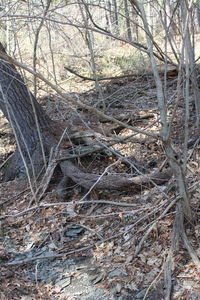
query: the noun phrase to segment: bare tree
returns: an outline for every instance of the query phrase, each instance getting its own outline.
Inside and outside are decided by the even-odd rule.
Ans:
[[[126,21],[126,26],[128,39],[131,41],[132,39],[132,34],[130,20],[130,15],[129,11],[128,2],[127,0],[124,0],[124,6]]]
[[[160,133],[162,138],[162,143],[169,163],[176,179],[178,190],[179,190],[180,200],[177,205],[177,209],[171,247],[166,264],[165,269],[166,296],[165,299],[167,300],[171,299],[171,273],[173,256],[179,241],[179,238],[181,238],[186,248],[189,252],[198,269],[200,268],[200,262],[195,252],[191,246],[185,233],[184,224],[184,217],[188,220],[192,221],[192,213],[190,205],[190,199],[187,185],[185,177],[186,177],[186,170],[179,161],[178,156],[173,146],[173,142],[171,134],[171,130],[173,125],[173,120],[175,116],[177,107],[174,107],[172,118],[168,119],[167,111],[168,111],[166,98],[167,96],[164,92],[163,84],[159,75],[153,52],[153,35],[150,29],[147,19],[144,7],[141,1],[137,1],[129,0],[138,11],[141,17],[146,35],[146,38],[148,46],[150,59],[156,85],[158,106],[160,114],[161,124],[161,129]],[[189,19],[191,8],[191,1],[189,7],[187,6],[185,1],[181,1],[181,6],[183,22],[183,38],[181,64],[186,61],[186,90],[185,94],[186,104],[186,117],[185,121],[186,125],[185,129],[186,139],[185,146],[187,143],[188,130],[189,112],[189,106],[188,102],[189,92],[189,83],[188,79],[193,77],[192,73],[194,72],[194,52],[192,51],[191,42],[189,38]],[[185,160],[187,160],[187,149],[185,155]],[[178,86],[178,93],[180,93],[180,86]],[[189,65],[193,68],[191,72]],[[180,65],[181,70],[182,65]]]
[[[16,137],[17,147],[5,176],[7,180],[22,176],[26,173],[30,182],[32,178],[36,178],[40,171],[48,166],[50,154],[54,149],[61,149],[62,158],[58,157],[56,163],[59,162],[65,181],[69,178],[90,190],[94,187],[101,188],[120,188],[143,182],[141,176],[108,176],[104,178],[100,175],[83,173],[72,161],[69,153],[62,148],[61,142],[66,132],[61,123],[55,123],[47,115],[31,93],[15,66],[23,67],[34,75],[34,84],[36,88],[36,77],[41,79],[72,106],[81,107],[119,125],[129,129],[136,133],[141,133],[161,141],[167,159],[175,178],[179,197],[176,208],[176,214],[172,239],[172,244],[165,267],[166,300],[170,300],[171,288],[171,272],[174,253],[180,237],[195,263],[199,267],[199,260],[192,248],[185,233],[184,222],[187,218],[191,223],[193,217],[186,179],[187,171],[189,127],[190,110],[189,106],[192,96],[194,100],[197,121],[195,126],[199,126],[199,90],[198,86],[194,46],[193,9],[192,1],[174,1],[171,9],[171,1],[151,1],[146,4],[141,1],[129,0],[137,19],[131,17],[128,8],[128,2],[124,0],[125,16],[118,9],[116,0],[105,2],[82,1],[78,0],[73,7],[73,12],[77,12],[78,4],[81,9],[82,16],[68,13],[67,8],[64,13],[60,13],[58,18],[53,14],[55,7],[51,9],[50,2],[47,3],[46,8],[42,10],[43,14],[27,15],[20,13],[16,14],[6,12],[1,20],[27,20],[34,20],[35,24],[34,31],[36,35],[32,38],[31,33],[28,37],[35,46],[33,65],[32,69],[26,67],[7,55],[1,44],[0,63],[1,78],[0,83],[0,107],[4,114],[10,122]],[[97,35],[105,36],[109,40],[121,41],[140,51],[149,57],[157,92],[157,102],[159,113],[160,130],[159,134],[132,126],[115,119],[91,106],[69,97],[38,72],[40,66],[39,61],[45,62],[45,50],[39,42],[39,32],[41,36],[47,21],[55,27],[55,43],[57,47],[55,52],[59,52],[58,37],[62,37],[72,58],[88,58],[87,52],[89,48],[89,61],[92,67],[94,80],[98,88],[98,76],[96,68],[94,51]],[[177,110],[181,97],[185,98],[184,127],[184,145],[180,150],[182,157],[174,147],[172,132]],[[166,84],[166,76],[169,63],[176,65],[178,74],[177,88],[173,99],[168,99]],[[126,21],[128,39],[119,35],[119,17]],[[157,65],[157,60],[165,63],[164,68],[165,83],[162,82]],[[101,12],[100,18],[96,20],[89,10],[93,7]],[[153,22],[147,15],[148,10],[154,15],[157,10],[162,13]],[[164,48],[155,33],[155,23],[159,31],[165,42]],[[137,30],[137,41],[132,41],[131,30],[133,24]],[[172,26],[177,21],[180,41],[176,40],[175,31]],[[105,15],[110,14],[114,28],[109,28]],[[85,53],[80,45],[80,35],[86,42]],[[171,115],[169,111],[169,102],[173,104],[173,109]],[[51,56],[55,57],[52,49],[50,49]],[[73,44],[75,52],[70,51]],[[148,181],[156,179],[149,176]],[[67,34],[70,27],[71,33]],[[68,29],[62,31],[64,27]]]

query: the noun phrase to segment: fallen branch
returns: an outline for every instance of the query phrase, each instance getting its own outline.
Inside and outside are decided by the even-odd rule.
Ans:
[[[84,201],[84,200],[76,203],[72,202],[67,202],[49,203],[41,203],[38,205],[33,206],[17,213],[12,215],[13,214],[9,214],[1,216],[0,215],[0,220],[7,218],[13,218],[20,217],[33,211],[45,208],[53,207],[68,206],[72,206],[74,207],[78,205],[87,204],[106,204],[115,206],[128,207],[138,207],[138,205],[134,203],[128,203],[122,202],[124,203],[114,201],[102,200],[90,200]],[[141,207],[137,209],[137,212],[142,211],[143,211],[150,208]],[[79,215],[74,212],[75,215],[79,216]]]
[[[141,76],[145,77],[149,76],[153,76],[153,72],[148,72],[144,71],[144,73],[134,74],[129,74],[116,76],[104,77],[98,77],[97,79],[90,77],[84,76],[80,74],[74,70],[68,67],[64,66],[65,69],[71,73],[84,80],[84,81],[88,80],[89,81],[94,81],[99,80],[97,81],[115,80],[128,78],[132,78],[137,77],[137,78]],[[159,72],[160,75],[164,75],[166,73],[167,76],[177,76],[177,69],[175,66],[173,69],[165,71],[165,70]]]
[[[38,78],[44,82],[54,90],[58,94],[64,99],[70,103],[83,109],[85,109],[100,116],[101,117],[117,124],[138,133],[144,134],[155,138],[160,139],[160,135],[158,134],[154,134],[154,133],[141,130],[136,127],[128,125],[127,124],[116,119],[110,116],[109,116],[95,108],[85,104],[78,100],[77,100],[70,96],[65,94],[62,90],[48,80],[40,73],[34,70],[28,66],[14,59],[8,55],[4,53],[0,46],[0,58],[2,58],[12,64],[25,70],[34,75]]]
[[[176,212],[176,218],[175,218],[173,230],[172,235],[172,240],[167,259],[165,264],[164,271],[164,277],[166,292],[166,300],[170,300],[171,298],[172,282],[172,271],[174,259],[174,254],[178,247],[179,243],[179,239],[181,238],[192,260],[198,271],[200,271],[200,261],[196,253],[192,247],[185,232],[183,221],[184,217],[182,209],[181,200],[179,197],[179,201],[176,206],[177,211]]]
[[[48,254],[34,257],[28,258],[22,260],[9,262],[3,265],[6,266],[10,266],[24,264],[37,260],[46,259],[62,258],[69,255],[76,253],[77,253],[91,249],[95,246],[91,245],[90,245],[82,248],[73,250],[65,253],[57,254],[59,253],[49,252]],[[102,240],[101,243],[103,242]]]
[[[123,235],[128,233],[128,232],[132,231],[134,227],[138,225],[139,223],[143,222],[151,216],[158,212],[161,208],[163,205],[159,206],[161,207],[155,208],[150,212],[145,215],[138,220],[127,229],[123,230],[123,231],[112,236],[104,239],[97,242],[93,245],[86,246],[79,249],[77,249],[67,252],[59,254],[57,253],[48,253],[48,255],[39,256],[30,258],[27,258],[23,260],[9,262],[3,265],[8,266],[23,264],[40,259],[47,259],[63,257],[76,253],[77,253],[91,249],[98,246],[99,245],[108,241],[118,238]],[[170,205],[168,207],[171,207],[171,203]],[[165,211],[167,211],[167,207],[166,209]],[[86,203],[85,200],[84,203]]]
[[[60,163],[60,164],[63,175],[72,179],[72,181],[89,190],[93,186],[97,189],[104,189],[102,190],[109,189],[120,189],[133,186],[140,186],[146,184],[150,184],[152,180],[156,185],[161,185],[167,182],[172,176],[172,173],[169,169],[165,172],[161,172],[152,174],[135,176],[130,175],[114,174],[103,176],[95,174],[86,173],[81,170],[77,167],[70,161],[64,161]]]
[[[97,79],[85,76],[82,75],[78,73],[74,70],[70,68],[65,66],[64,68],[71,73],[79,77],[84,80],[93,81],[99,80],[98,81],[114,80],[127,78],[131,78],[135,76],[137,75],[135,74],[130,74],[117,76],[105,77],[98,77]]]

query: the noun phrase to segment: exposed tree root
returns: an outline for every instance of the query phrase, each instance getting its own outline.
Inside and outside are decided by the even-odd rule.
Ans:
[[[70,161],[65,161],[60,163],[61,168],[63,173],[65,177],[72,179],[76,183],[85,188],[88,189],[92,188],[93,186],[97,189],[120,189],[132,186],[138,186],[150,184],[152,180],[155,184],[164,184],[170,179],[172,175],[171,171],[169,171],[145,175],[141,175],[133,177],[132,175],[127,175],[125,176],[121,174],[113,174],[104,176],[95,174],[86,173],[81,170]]]

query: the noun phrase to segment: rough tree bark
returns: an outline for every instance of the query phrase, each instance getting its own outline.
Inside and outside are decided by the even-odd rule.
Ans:
[[[54,137],[51,131],[52,122],[35,99],[28,89],[24,81],[14,66],[4,59],[0,59],[0,108],[5,116],[11,124],[17,143],[17,148],[9,163],[9,164],[5,173],[5,180],[11,180],[22,175],[25,170],[24,164],[26,166],[31,175],[38,173],[45,164],[45,156],[49,153],[54,141]],[[5,52],[3,47],[0,43],[0,50]]]
[[[49,155],[51,151],[52,147],[58,146],[58,142],[62,133],[62,124],[55,126],[55,122],[50,119],[43,110],[40,104],[36,101],[35,97],[31,94],[22,78],[15,67],[12,63],[12,59],[7,56],[1,44],[0,45],[0,96],[0,108],[10,123],[13,129],[17,143],[17,147],[8,166],[5,177],[6,181],[14,179],[15,177],[28,176],[29,182],[34,175],[38,175],[43,168],[48,162]],[[69,179],[83,187],[90,190],[95,186],[95,189],[113,189],[126,188],[130,186],[135,186],[152,183],[157,184],[162,184],[169,180],[171,173],[147,174],[144,176],[126,176],[123,174],[115,174],[107,176],[86,173],[77,166],[73,163],[68,149],[63,149],[61,144],[59,148],[59,155],[68,156],[70,158],[58,159],[53,163],[54,167],[50,171],[51,177],[46,171],[48,178],[48,183],[50,180],[56,165],[59,164],[64,177],[61,181],[61,187],[65,190],[63,183],[66,185]],[[48,166],[47,171],[51,165],[51,162]]]

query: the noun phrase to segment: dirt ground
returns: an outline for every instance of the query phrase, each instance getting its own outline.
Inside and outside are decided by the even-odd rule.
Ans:
[[[56,189],[61,179],[59,170],[56,170],[47,189],[39,202],[35,201],[29,186],[25,183],[18,180],[0,184],[0,205],[1,209],[0,224],[0,299],[17,300],[47,299],[54,300],[67,299],[91,300],[95,299],[132,300],[138,299],[155,300],[164,300],[165,291],[163,270],[171,244],[171,236],[174,219],[177,193],[173,177],[160,185],[152,183],[116,190],[109,189],[101,191],[93,189],[84,204],[85,191],[71,181],[66,198],[61,200],[58,196]],[[134,176],[149,174],[168,167],[166,163],[161,143],[155,139],[139,134],[135,135],[131,130],[115,125],[78,108],[71,109],[67,103],[55,95],[47,95],[39,100],[53,119],[65,122],[69,128],[85,137],[90,136],[96,143],[107,145],[106,151],[98,151],[77,159],[77,163],[88,173],[102,174],[106,175],[115,173],[130,174]],[[85,103],[103,108],[107,114],[139,128],[158,133],[159,127],[155,87],[151,76],[141,76],[136,78],[113,81],[102,84],[104,100],[92,89],[86,92],[72,95]],[[174,255],[172,300],[200,300],[200,274],[197,270],[182,243]],[[195,216],[193,224],[186,223],[186,232],[193,247],[200,257],[200,218],[199,202],[200,195],[199,154],[199,144],[192,142],[188,152],[190,157],[188,162],[187,181],[190,192],[192,210]],[[1,115],[0,124],[0,162],[2,163],[15,149],[13,134],[6,120]],[[173,124],[173,133],[174,145],[180,155],[184,136],[184,120],[183,115],[184,103],[180,102],[177,117]],[[168,77],[167,88],[168,96],[173,95],[177,77],[173,75]],[[194,117],[191,112],[190,125],[190,140],[198,134],[193,129]],[[38,189],[42,183],[42,176],[37,183]],[[84,147],[82,142],[75,146]],[[122,155],[127,158],[122,160]]]

